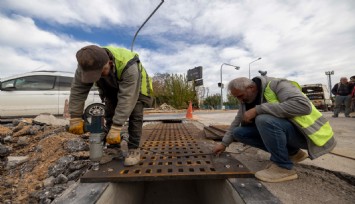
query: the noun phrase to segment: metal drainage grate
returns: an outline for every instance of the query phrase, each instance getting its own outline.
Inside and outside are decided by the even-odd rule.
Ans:
[[[99,171],[91,171],[85,174],[81,179],[82,182],[104,182],[133,181],[177,179],[205,179],[235,177],[251,177],[254,175],[241,163],[228,154],[222,154],[219,158],[212,155],[208,145],[209,141],[204,141],[199,138],[199,131],[197,127],[192,124],[184,124],[180,123],[176,124],[168,123],[170,124],[157,124],[145,127],[142,139],[143,143],[141,153],[142,161],[137,165],[130,167],[123,167],[123,161],[115,160],[107,164],[101,166]]]

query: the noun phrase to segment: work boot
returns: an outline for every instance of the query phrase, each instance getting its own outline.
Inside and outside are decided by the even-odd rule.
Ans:
[[[104,164],[109,162],[113,160],[114,159],[122,159],[124,158],[122,150],[119,148],[106,148],[108,149],[104,149],[103,155],[100,161],[100,164]]]
[[[101,159],[100,160],[100,164],[105,164],[112,161],[113,159],[114,158],[110,155],[108,155],[104,153]]]
[[[300,149],[297,153],[291,156],[289,156],[289,158],[294,164],[297,163],[301,162],[307,158],[308,158],[308,154]]]
[[[262,181],[269,182],[280,182],[292,180],[299,178],[295,170],[290,170],[283,168],[280,167],[273,163],[269,166],[269,167],[263,170],[256,172],[255,175],[256,178]]]
[[[109,155],[116,159],[122,159],[124,158],[123,151],[122,152],[121,148],[107,148],[105,152],[108,154],[106,155]]]
[[[138,149],[130,149],[126,158],[125,157],[124,165],[127,166],[131,166],[135,165],[139,163],[141,159],[140,156],[140,150]]]

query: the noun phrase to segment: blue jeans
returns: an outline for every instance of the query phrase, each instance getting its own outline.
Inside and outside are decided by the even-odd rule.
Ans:
[[[307,142],[305,138],[293,124],[289,120],[282,118],[278,118],[274,116],[266,114],[262,114],[255,117],[255,122],[256,126],[244,127],[238,127],[233,130],[233,138],[236,140],[246,144],[266,151],[271,154],[270,160],[275,163],[279,166],[288,169],[292,169],[293,165],[289,158],[289,155],[295,155],[300,148],[307,149]]]

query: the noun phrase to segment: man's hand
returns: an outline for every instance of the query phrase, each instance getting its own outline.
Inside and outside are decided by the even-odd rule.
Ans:
[[[120,144],[121,140],[121,136],[120,135],[122,128],[118,126],[112,125],[112,126],[109,132],[106,137],[106,142],[109,144]]]
[[[257,113],[255,108],[251,108],[253,109],[250,109],[244,113],[243,120],[245,123],[252,123],[254,118],[256,117]]]
[[[83,134],[84,134],[84,121],[80,118],[71,118],[69,121],[70,126],[68,131],[71,133],[80,135]]]
[[[226,148],[227,147],[222,144],[217,144],[213,149],[213,153],[218,156],[219,156],[219,154],[223,153],[225,150]]]

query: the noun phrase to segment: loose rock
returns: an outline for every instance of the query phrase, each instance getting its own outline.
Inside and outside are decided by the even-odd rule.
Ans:
[[[53,166],[48,169],[48,174],[51,176],[57,177],[58,175],[63,173],[66,169],[69,163],[73,161],[74,161],[74,157],[70,155],[71,156],[66,156],[59,159],[54,166]]]
[[[75,138],[71,140],[70,140],[66,143],[64,145],[64,149],[70,152],[87,151],[89,150],[89,145],[81,138]]]

